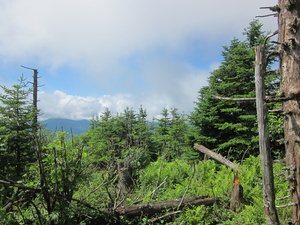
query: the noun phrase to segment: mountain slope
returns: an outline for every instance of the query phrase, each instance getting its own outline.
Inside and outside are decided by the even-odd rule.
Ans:
[[[89,127],[90,123],[90,121],[88,120],[75,120],[67,119],[55,118],[51,118],[53,119],[48,119],[44,121],[42,121],[42,124],[45,125],[45,128],[50,130],[54,132],[57,131],[65,131],[69,133],[72,133],[76,135],[79,135],[87,131]]]

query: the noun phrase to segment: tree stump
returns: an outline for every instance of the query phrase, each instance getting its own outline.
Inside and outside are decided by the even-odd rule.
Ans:
[[[237,171],[234,177],[234,179],[232,185],[232,191],[230,197],[230,209],[235,212],[239,212],[242,210],[243,206],[242,207],[243,197],[243,188],[238,178],[238,171]]]
[[[117,187],[119,188],[121,196],[126,196],[131,190],[132,189],[133,181],[131,174],[130,168],[130,164],[127,162],[122,161],[118,163],[118,175],[119,177]]]

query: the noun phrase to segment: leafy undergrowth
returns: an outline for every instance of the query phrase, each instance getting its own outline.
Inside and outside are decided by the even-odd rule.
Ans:
[[[139,186],[133,198],[142,199],[146,202],[157,201],[187,197],[200,196],[221,197],[221,204],[215,205],[211,207],[201,206],[184,209],[176,218],[169,221],[165,219],[159,223],[172,224],[248,224],[265,224],[265,219],[263,207],[262,190],[262,178],[259,157],[249,157],[240,165],[243,171],[239,174],[239,178],[243,187],[244,207],[240,213],[234,213],[229,208],[229,196],[235,171],[212,160],[202,161],[196,164],[191,165],[186,161],[177,159],[171,162],[167,162],[162,158],[157,161],[152,163],[142,171],[138,182]],[[284,177],[275,177],[276,199],[287,195],[288,184],[284,181]],[[288,224],[291,213],[291,208],[279,208],[278,212],[280,220],[280,224]],[[284,164],[274,164],[274,174],[281,172]],[[275,202],[279,205],[287,204],[289,200]],[[159,185],[162,186],[156,190]]]
[[[0,210],[0,217],[8,224],[80,224],[84,225],[101,224],[183,224],[189,225],[198,224],[226,224],[230,225],[265,224],[262,194],[262,178],[259,157],[250,157],[244,160],[240,166],[243,171],[239,173],[239,179],[243,187],[244,202],[242,211],[238,213],[232,212],[229,208],[230,194],[235,171],[213,160],[201,161],[194,164],[182,159],[176,159],[169,161],[162,157],[151,163],[145,168],[140,170],[135,180],[133,190],[127,195],[123,196],[118,192],[117,185],[118,175],[108,168],[98,169],[87,163],[77,178],[77,185],[71,187],[74,192],[72,198],[82,200],[92,208],[88,208],[77,202],[59,202],[50,215],[44,208],[44,201],[41,194],[37,196],[31,206],[20,205],[19,211],[12,211],[8,213]],[[160,215],[150,216],[145,215],[131,219],[123,217],[115,217],[102,214],[101,210],[122,205],[126,206],[142,202],[150,202],[177,199],[184,197],[194,197],[201,196],[219,197],[222,201],[213,206],[201,206],[181,209],[179,213],[164,217],[164,215],[171,214],[177,210],[164,212]],[[284,177],[275,177],[276,199],[287,195],[288,184],[284,181]],[[280,224],[287,224],[290,220],[291,208],[278,208]],[[57,185],[63,184],[63,180],[59,180],[55,184],[55,180],[59,178],[61,171],[56,167],[53,179],[48,181],[53,183],[53,187],[60,188],[62,194],[65,187]],[[282,171],[283,164],[274,164],[274,174]],[[290,200],[276,201],[276,205],[285,205]],[[88,156],[83,155],[82,160],[88,162]],[[72,171],[68,171],[69,175],[73,180]]]

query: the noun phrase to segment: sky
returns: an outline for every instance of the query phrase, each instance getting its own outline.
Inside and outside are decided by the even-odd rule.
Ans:
[[[127,107],[137,112],[141,106],[147,110],[148,118],[158,117],[164,108],[177,108],[179,112],[188,114],[193,110],[200,89],[207,84],[207,80],[213,70],[217,69],[223,60],[221,54],[223,47],[229,45],[231,40],[236,37],[243,40],[243,31],[256,16],[270,14],[269,10],[259,8],[263,6],[274,6],[278,2],[274,0],[216,0],[212,1],[196,0],[34,0],[0,0],[0,85],[8,87],[18,83],[18,79],[22,76],[30,82],[32,78],[32,71],[25,69],[21,65],[36,69],[39,73],[39,101],[38,106],[41,110],[40,120],[51,118],[89,119],[93,116],[100,115],[107,107],[113,114],[120,113]],[[260,18],[264,31],[277,31],[277,18],[273,17]]]

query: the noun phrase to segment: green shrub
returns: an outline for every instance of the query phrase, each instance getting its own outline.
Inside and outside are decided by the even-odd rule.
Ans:
[[[211,207],[201,206],[184,209],[178,217],[171,224],[254,224],[265,224],[265,218],[263,206],[262,187],[262,179],[260,161],[259,157],[251,156],[244,160],[241,166],[242,170],[239,174],[239,179],[243,187],[244,207],[240,213],[234,213],[229,208],[229,197],[232,187],[232,183],[235,171],[213,160],[201,161],[196,164],[189,164],[188,161],[178,159],[168,162],[161,157],[140,172],[139,182],[139,188],[136,192],[137,198],[144,199],[144,202],[159,201],[184,197],[204,196],[217,197],[221,197],[221,203]],[[288,184],[284,181],[284,177],[275,177],[276,198],[282,197],[288,194],[287,192]],[[287,224],[291,214],[291,208],[277,209],[281,224]],[[283,164],[274,164],[274,174],[278,173],[282,171]],[[286,204],[289,200],[286,202],[276,202],[277,205],[281,205]],[[152,196],[153,190],[156,190],[154,196]],[[155,189],[162,184],[157,190]]]

